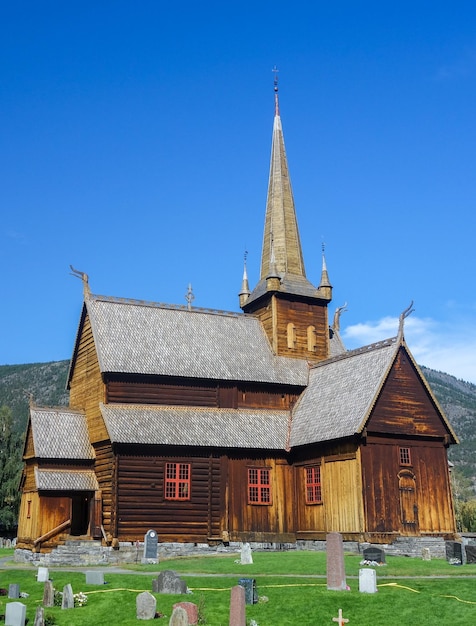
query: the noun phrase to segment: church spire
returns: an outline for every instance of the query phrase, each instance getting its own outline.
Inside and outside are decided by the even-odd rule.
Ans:
[[[260,279],[266,279],[270,272],[271,256],[274,248],[274,253],[276,269],[280,275],[289,274],[305,278],[305,271],[296,217],[294,201],[288,167],[280,116],[277,71],[275,67],[274,91],[275,95],[275,110],[268,191],[262,254]]]

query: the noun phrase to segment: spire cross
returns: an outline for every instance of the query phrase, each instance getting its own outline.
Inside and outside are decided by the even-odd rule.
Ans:
[[[334,617],[332,618],[333,622],[337,622],[338,624],[338,626],[345,626],[343,625],[349,622],[349,619],[343,618],[342,613],[342,609],[339,609],[339,613],[338,617]]]
[[[279,111],[278,90],[278,73],[279,71],[275,65],[272,71],[274,74],[274,81],[275,103],[275,115],[279,117]]]

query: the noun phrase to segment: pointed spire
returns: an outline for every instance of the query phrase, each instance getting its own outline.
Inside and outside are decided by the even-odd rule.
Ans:
[[[248,252],[245,250],[244,257],[244,265],[242,283],[241,290],[239,294],[239,301],[240,307],[243,307],[251,292],[250,293],[247,271],[247,256]]]
[[[265,279],[270,272],[271,256],[271,237],[273,237],[276,270],[280,275],[289,274],[305,278],[305,271],[296,217],[294,201],[288,167],[279,109],[277,74],[277,69],[275,68],[274,90],[275,94],[275,111],[267,203],[262,253],[261,270],[260,278]]]

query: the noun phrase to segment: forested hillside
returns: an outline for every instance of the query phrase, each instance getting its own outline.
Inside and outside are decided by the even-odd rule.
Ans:
[[[39,406],[59,406],[68,404],[68,395],[66,388],[69,361],[0,366],[0,432],[4,433],[0,446],[0,534],[4,528],[11,529],[15,519],[15,510],[18,505],[18,483],[21,471],[21,453],[28,416],[28,408],[30,399]],[[473,490],[476,483],[476,385],[459,380],[448,374],[422,367],[423,372],[440,404],[446,413],[461,442],[459,446],[452,446],[449,453],[450,459],[458,470],[473,484]]]

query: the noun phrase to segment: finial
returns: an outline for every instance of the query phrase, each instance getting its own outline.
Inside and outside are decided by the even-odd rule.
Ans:
[[[404,323],[405,318],[409,316],[415,310],[413,307],[413,301],[411,301],[410,305],[400,314],[399,319],[399,327],[398,336],[401,341],[403,339]]]
[[[193,292],[191,283],[189,283],[188,286],[188,290],[186,296],[185,294],[185,299],[187,303],[187,306],[188,310],[192,310],[192,302],[195,298]]]
[[[332,328],[335,331],[340,331],[340,317],[343,312],[347,311],[347,301],[343,306],[339,307],[336,308],[334,315],[333,323]]]
[[[278,89],[278,73],[279,71],[275,65],[272,71],[274,74],[274,81],[275,103],[275,115],[279,117],[279,110]]]
[[[247,271],[247,263],[246,265],[247,259],[248,251],[244,251],[244,263],[242,283],[241,290],[239,294],[239,299],[240,307],[243,307],[251,292],[250,293]]]
[[[82,280],[83,284],[83,293],[85,297],[90,295],[89,279],[88,275],[84,272],[77,270],[70,264],[71,274],[72,275]]]

